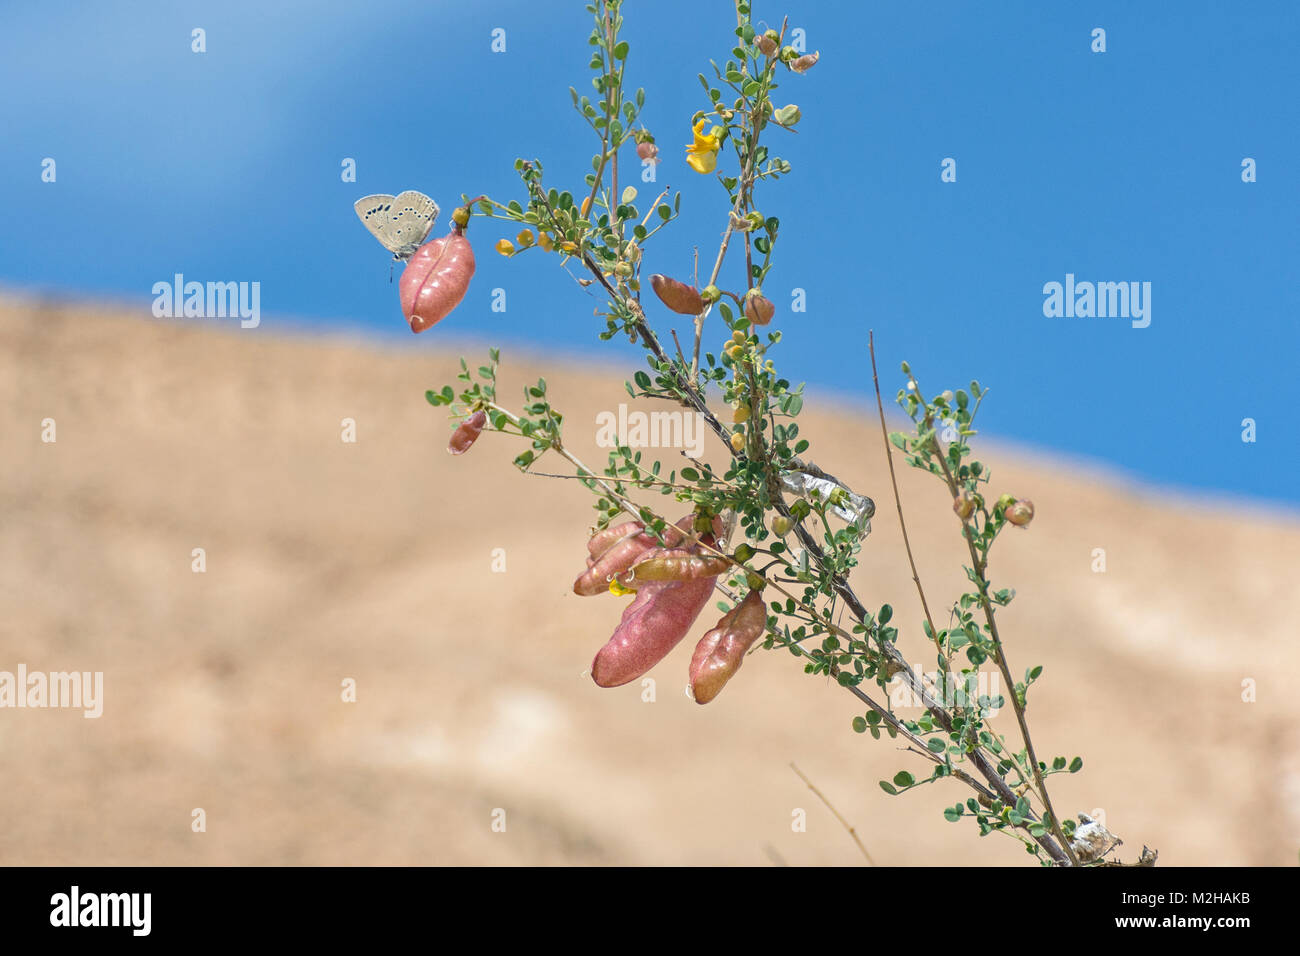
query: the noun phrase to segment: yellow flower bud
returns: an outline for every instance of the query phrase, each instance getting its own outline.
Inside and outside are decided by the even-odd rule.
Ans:
[[[512,256],[515,250],[514,245],[507,239],[502,238],[495,245],[496,251],[505,256]]]
[[[734,452],[739,453],[744,449],[745,443],[745,437],[742,431],[738,431],[731,434],[730,443]]]
[[[452,219],[455,224],[463,229],[468,223],[470,216],[470,212],[468,208],[463,206],[455,209],[452,214]]]
[[[549,252],[554,250],[554,241],[549,233],[541,232],[538,237],[538,244],[543,250]]]
[[[790,531],[793,523],[791,519],[783,515],[777,515],[772,520],[770,524],[771,531],[776,537],[781,538],[785,537]]]
[[[524,229],[517,235],[516,240],[521,248],[527,248],[533,245],[535,240],[531,230]]]
[[[742,423],[748,420],[751,415],[751,408],[746,404],[742,404],[735,407],[733,411],[733,422],[738,423]]]

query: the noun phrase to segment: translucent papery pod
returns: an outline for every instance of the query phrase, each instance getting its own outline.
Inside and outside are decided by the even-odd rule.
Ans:
[[[731,563],[727,558],[699,552],[695,549],[682,548],[650,552],[631,567],[627,574],[619,579],[619,583],[628,589],[635,589],[646,583],[658,581],[677,581],[716,577],[726,572]]]
[[[718,516],[715,520],[714,527],[719,549],[728,549],[739,526],[740,513],[734,509],[726,508]]]
[[[748,650],[764,633],[768,620],[760,589],[752,589],[743,601],[729,612],[701,639],[694,652],[689,670],[691,694],[698,704],[705,704],[714,699],[739,669]]]
[[[815,475],[805,471],[793,471],[782,475],[782,484],[785,490],[810,502],[818,501],[827,505],[829,511],[857,529],[859,539],[866,537],[870,532],[870,518],[874,515],[875,507],[872,499],[854,493],[835,480],[823,475]]]

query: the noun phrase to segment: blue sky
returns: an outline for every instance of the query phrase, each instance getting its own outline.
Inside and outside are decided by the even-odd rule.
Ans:
[[[802,107],[799,135],[773,133],[771,145],[795,170],[757,195],[764,213],[782,218],[777,265],[765,286],[788,337],[777,358],[790,378],[853,393],[869,389],[865,331],[872,327],[891,395],[898,359],[907,358],[930,391],[979,379],[994,389],[980,417],[986,433],[1101,460],[1150,483],[1297,503],[1292,397],[1299,353],[1297,95],[1300,90],[1300,11],[1294,3],[862,3],[759,0],[756,18],[789,16],[823,60],[805,77],[788,76],[777,95]],[[539,254],[504,260],[490,250],[505,225],[479,220],[470,229],[480,265],[465,304],[435,330],[411,337],[400,312],[386,254],[356,220],[351,203],[365,193],[422,189],[450,210],[461,192],[518,198],[515,156],[541,158],[552,186],[577,187],[594,149],[570,104],[568,86],[589,89],[587,19],[581,0],[319,3],[220,2],[0,4],[0,181],[10,224],[0,235],[0,285],[137,302],[148,316],[152,284],[173,277],[261,282],[262,333],[310,319],[322,331],[354,326],[410,349],[440,348],[439,333],[532,345],[634,359],[627,343],[596,343],[595,301]],[[734,17],[726,1],[628,0],[629,79],[649,93],[644,119],[663,150],[657,185],[681,188],[683,216],[646,249],[653,270],[688,276],[693,248],[711,263],[723,224],[721,187],[683,165],[690,113],[706,104],[696,74],[727,53]],[[1151,326],[1135,330],[1126,319],[1045,318],[1043,284],[1082,280],[1151,282]],[[808,312],[789,313],[791,289],[806,289]],[[490,311],[491,289],[507,289],[507,312]],[[957,160],[957,182],[939,181],[943,158]],[[206,30],[207,53],[191,53],[192,28]],[[357,160],[357,183],[340,181],[343,158]],[[1241,182],[1242,158],[1256,160],[1258,182]],[[1107,52],[1090,51],[1093,28],[1106,29]],[[44,157],[56,159],[57,182],[40,181]],[[491,52],[491,30],[506,30],[506,53]],[[1257,442],[1240,440],[1245,417],[1257,421]]]

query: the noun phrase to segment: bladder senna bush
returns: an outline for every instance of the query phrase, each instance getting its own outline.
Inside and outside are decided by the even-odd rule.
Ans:
[[[910,658],[901,648],[891,605],[867,606],[849,581],[876,506],[805,457],[811,445],[798,426],[804,395],[774,365],[782,332],[765,328],[780,316],[761,288],[773,268],[781,222],[760,212],[756,197],[792,170],[768,145],[801,120],[800,107],[785,101],[784,89],[815,81],[818,56],[785,46],[785,29],[755,28],[748,0],[735,0],[737,26],[726,58],[698,77],[704,92],[694,112],[683,106],[681,132],[692,137],[684,155],[661,154],[650,131],[636,126],[647,95],[629,84],[630,44],[620,38],[624,0],[591,2],[593,97],[571,89],[572,106],[590,127],[599,148],[585,177],[549,177],[539,159],[515,160],[524,195],[508,201],[465,196],[454,217],[458,244],[472,216],[509,223],[496,248],[504,255],[546,255],[584,270],[605,295],[601,340],[623,334],[645,350],[646,365],[625,387],[631,396],[665,400],[699,414],[728,463],[722,470],[696,460],[665,465],[625,446],[613,448],[602,470],[587,467],[563,442],[564,416],[549,402],[545,379],[527,388],[522,406],[511,409],[497,395],[498,350],[474,372],[463,359],[458,382],[426,393],[433,406],[450,406],[456,428],[448,450],[464,453],[483,430],[513,436],[526,446],[513,463],[527,472],[545,455],[561,458],[593,498],[598,520],[573,590],[580,595],[627,601],[620,620],[592,663],[592,678],[603,688],[624,684],[645,674],[690,633],[715,595],[721,618],[709,623],[689,663],[689,683],[700,704],[716,699],[751,649],[781,649],[800,660],[806,673],[832,678],[864,707],[853,730],[904,745],[915,764],[880,785],[890,795],[935,782],[969,791],[943,812],[948,821],[971,820],[980,834],[1009,833],[1046,865],[1100,863],[1095,841],[1075,840],[1075,823],[1057,815],[1046,784],[1050,775],[1080,770],[1080,758],[1038,758],[1026,719],[1027,698],[1043,668],[1013,672],[996,617],[1015,592],[989,582],[989,553],[1007,526],[1028,527],[1034,512],[1030,501],[989,491],[990,473],[971,453],[974,420],[986,393],[980,386],[928,396],[905,362],[898,402],[913,422],[910,432],[887,434],[872,345],[869,349],[885,452],[893,479],[893,445],[908,465],[930,473],[946,488],[968,555],[969,590],[943,609],[946,627],[937,624],[906,547],[925,614]],[[626,164],[673,162],[719,182],[725,233],[704,287],[656,271],[654,238],[677,219],[681,197],[666,190],[641,208]],[[982,663],[998,672],[1010,698],[975,690]],[[901,686],[922,705],[916,718],[894,712],[889,688]],[[1014,740],[994,730],[989,718],[1008,703],[1016,721]],[[433,296],[429,322],[437,320],[460,286]],[[689,505],[689,513],[671,524],[663,516],[670,501]],[[700,350],[707,329],[726,341],[717,353]],[[403,279],[403,303],[409,314],[416,299]],[[671,330],[671,353],[660,335]]]

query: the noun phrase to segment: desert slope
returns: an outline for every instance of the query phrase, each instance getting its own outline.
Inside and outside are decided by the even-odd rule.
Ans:
[[[460,460],[445,455],[446,415],[423,402],[423,389],[453,379],[457,354],[427,334],[407,347],[275,336],[273,320],[249,332],[10,298],[0,309],[0,669],[104,671],[104,716],[94,721],[70,710],[0,710],[0,862],[10,864],[859,863],[853,843],[787,766],[794,760],[854,824],[879,864],[1028,862],[1017,842],[943,822],[941,809],[966,795],[956,784],[889,798],[875,782],[917,761],[849,729],[860,709],[844,691],[807,676],[787,653],[756,654],[716,703],[700,708],[682,694],[693,636],[656,669],[657,701],[643,704],[638,686],[599,691],[582,673],[617,621],[623,602],[571,594],[592,512],[574,483],[521,476],[509,463],[520,447],[491,434]],[[1169,864],[1292,864],[1300,847],[1300,734],[1294,697],[1300,651],[1286,613],[1300,566],[1300,525],[1291,517],[1213,505],[1188,522],[1188,503],[994,447],[983,451],[998,487],[1034,498],[1036,523],[998,548],[994,576],[1019,591],[1003,618],[1013,669],[1046,665],[1030,711],[1040,757],[1083,755],[1084,773],[1051,778],[1062,812],[1103,810],[1129,858],[1146,842]],[[920,613],[902,551],[877,432],[860,412],[811,408],[801,424],[818,462],[876,499],[879,513],[853,581],[866,602],[894,604],[906,647],[917,649]],[[503,399],[544,372],[576,453],[595,464],[594,415],[626,399],[621,372],[505,355]],[[938,484],[901,473],[912,539],[932,602],[940,607],[962,590],[961,542]],[[341,419],[356,420],[357,443],[341,442]],[[791,832],[794,809],[807,809],[808,833]],[[341,681],[356,680],[357,703],[340,701]],[[1091,571],[1093,548],[1106,549],[1107,573]],[[205,548],[207,572],[191,572],[192,549]],[[1241,702],[1243,679],[1257,681],[1257,703]],[[192,809],[206,811],[207,832],[191,832]],[[43,419],[56,420],[57,442],[41,442]],[[493,809],[506,810],[507,832],[492,832]],[[495,548],[504,549],[506,572],[493,572]]]

